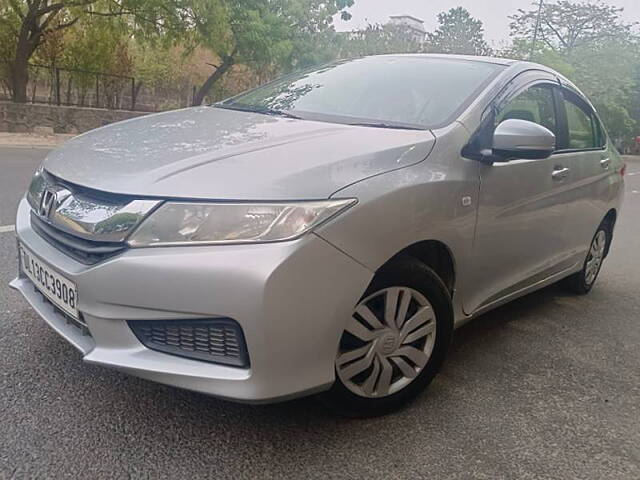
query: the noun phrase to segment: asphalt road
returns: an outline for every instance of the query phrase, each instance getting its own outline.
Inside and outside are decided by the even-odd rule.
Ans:
[[[17,270],[14,234],[0,232],[0,478],[128,478],[323,478],[636,479],[640,478],[640,206],[640,163],[629,163],[626,204],[618,225],[613,248],[594,291],[586,297],[575,297],[554,286],[528,296],[481,317],[458,331],[445,368],[421,399],[397,414],[373,420],[345,420],[329,416],[313,398],[261,407],[234,404],[156,384],[83,363],[79,354],[32,313],[26,302],[6,286]],[[0,220],[11,224],[18,197],[46,149],[0,148]]]

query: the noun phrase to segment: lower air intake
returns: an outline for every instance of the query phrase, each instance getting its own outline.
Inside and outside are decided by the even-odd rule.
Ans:
[[[239,367],[249,367],[249,359],[243,334],[241,328],[233,319],[204,319],[203,320],[137,321],[127,321],[130,327],[136,336],[147,348],[158,351],[178,356]]]

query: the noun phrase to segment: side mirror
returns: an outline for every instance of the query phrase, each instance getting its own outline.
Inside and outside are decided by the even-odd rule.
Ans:
[[[554,152],[556,144],[556,138],[553,132],[542,126],[526,120],[514,119],[507,119],[500,123],[494,131],[492,148],[495,161],[508,161],[512,159],[546,159]]]

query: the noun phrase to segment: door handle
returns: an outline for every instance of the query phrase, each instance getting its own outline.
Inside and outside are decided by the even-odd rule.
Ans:
[[[552,178],[557,181],[564,180],[568,175],[570,171],[570,169],[566,167],[556,166],[553,171],[552,174]]]
[[[600,161],[600,165],[603,169],[607,170],[610,166],[611,162],[610,158],[606,158],[601,160]]]

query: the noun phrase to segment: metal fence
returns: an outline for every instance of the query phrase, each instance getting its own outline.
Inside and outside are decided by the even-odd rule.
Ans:
[[[196,87],[186,78],[163,84],[146,83],[130,76],[115,75],[102,72],[34,64],[29,64],[29,80],[27,86],[27,99],[29,103],[131,110],[146,112],[154,112],[187,107],[192,105]],[[240,70],[236,74],[228,73],[218,88],[222,90],[207,97],[207,101],[213,101],[239,92],[254,85],[256,80],[245,70]],[[0,100],[11,100],[10,61],[0,58]]]
[[[31,103],[42,103],[46,104],[146,111],[158,111],[157,103],[138,105],[137,101],[142,85],[137,84],[134,77],[77,69],[56,67],[34,64],[29,64],[29,79],[27,87],[27,101]],[[0,59],[0,99],[11,99],[10,62]]]

